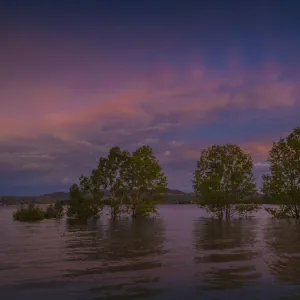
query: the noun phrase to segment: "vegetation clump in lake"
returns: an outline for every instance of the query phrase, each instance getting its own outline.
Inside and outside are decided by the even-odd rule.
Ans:
[[[49,204],[45,212],[45,218],[49,219],[52,218],[59,218],[63,217],[64,213],[64,205],[63,201],[56,201],[55,203]]]
[[[121,188],[124,192],[126,196],[126,207],[132,218],[136,218],[138,216],[147,216],[152,213],[156,213],[156,207],[159,201],[164,194],[167,186],[167,178],[153,153],[152,149],[148,146],[142,146],[130,155],[128,157],[125,162],[124,167],[120,170]]]
[[[214,216],[220,219],[224,218],[229,219],[235,215],[242,217],[248,216],[254,211],[259,210],[259,205],[255,204],[244,204],[245,198],[253,195],[256,190],[255,182],[252,170],[253,168],[253,162],[251,156],[243,152],[239,146],[232,144],[214,145],[205,149],[201,153],[200,158],[197,162],[197,167],[194,173],[193,187],[195,192],[199,197],[198,204],[204,208]]]
[[[124,170],[124,166],[129,155],[129,152],[118,147],[111,148],[107,157],[101,157],[96,168],[92,172],[92,176],[91,176],[93,184],[99,188],[101,188],[107,192],[107,196],[106,203],[110,208],[110,214],[113,219],[120,216],[122,213],[126,213],[126,208],[123,206],[126,201],[125,196],[126,198],[125,190],[121,187],[123,187],[123,183],[121,174],[121,170]]]
[[[300,219],[300,127],[296,127],[286,138],[280,138],[278,142],[274,142],[272,148],[269,153],[268,162],[270,166],[270,174],[263,175],[263,185],[262,190],[265,195],[281,203],[279,208],[265,208],[273,217],[280,218],[293,218]]]
[[[142,146],[132,153],[117,147],[111,148],[107,157],[101,157],[97,166],[88,177],[81,176],[79,185],[75,184],[71,186],[68,214],[69,217],[79,219],[86,219],[98,217],[104,205],[104,195],[103,190],[107,192],[106,204],[110,207],[112,218],[117,218],[121,213],[130,214],[133,219],[139,216],[146,216],[152,213],[156,213],[156,206],[159,200],[164,194],[167,184],[167,180],[158,161],[154,155],[150,146]]]
[[[14,220],[25,222],[35,221],[39,221],[45,219],[45,213],[43,209],[41,209],[38,205],[32,204],[30,204],[26,206],[22,205],[21,208],[14,212],[13,216]]]
[[[279,208],[265,208],[275,218],[300,218],[300,126],[285,138],[280,138],[279,142],[274,142],[267,161],[270,166],[270,173],[262,176],[263,184],[262,188],[263,198],[258,196],[253,171],[253,161],[251,156],[243,151],[238,145],[230,144],[212,146],[202,150],[194,173],[193,184],[194,190],[193,203],[196,195],[198,204],[219,219],[229,219],[234,216],[247,217],[259,209],[261,203],[279,204]],[[145,145],[140,147],[131,153],[118,147],[111,148],[107,156],[100,158],[96,167],[89,176],[80,176],[78,184],[74,184],[70,187],[67,214],[69,218],[84,220],[99,218],[105,205],[109,206],[112,220],[123,214],[129,215],[133,218],[140,216],[148,216],[153,213],[157,213],[157,204],[162,203],[166,192],[167,184],[167,179],[151,147]],[[14,212],[14,219],[22,221],[41,220],[45,218],[56,218],[64,216],[64,209],[62,201],[49,205],[45,212],[33,204]]]
[[[23,222],[40,221],[41,220],[55,218],[59,218],[63,217],[64,213],[64,205],[62,201],[56,201],[55,203],[49,204],[46,210],[44,210],[39,206],[33,203],[26,205],[22,204],[20,208],[16,211],[14,212],[13,216],[14,220],[20,221]]]
[[[68,217],[76,219],[85,220],[92,218],[99,218],[99,214],[103,207],[103,192],[94,185],[90,177],[81,176],[79,185],[77,184],[73,184],[70,189],[70,199],[68,203],[68,209],[67,213]]]

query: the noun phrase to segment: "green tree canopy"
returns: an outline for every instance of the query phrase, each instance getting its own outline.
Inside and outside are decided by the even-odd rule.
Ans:
[[[103,206],[103,193],[98,187],[94,185],[90,177],[81,176],[79,185],[73,184],[70,189],[70,195],[68,211],[67,213],[69,217],[77,219],[86,220],[93,218],[98,218],[101,210]]]
[[[92,182],[97,189],[103,189],[107,191],[108,195],[108,205],[110,206],[112,219],[118,216],[123,212],[124,196],[124,192],[123,188],[122,179],[120,175],[120,171],[124,163],[128,159],[129,155],[128,151],[122,150],[118,147],[111,148],[107,157],[100,157],[98,165],[92,172],[91,178]]]
[[[55,203],[49,204],[46,210],[45,214],[45,218],[59,218],[63,217],[64,213],[64,202],[62,201],[56,201]]]
[[[127,207],[133,218],[139,215],[148,215],[151,213],[156,212],[156,207],[157,201],[164,193],[167,186],[167,179],[162,170],[157,159],[153,154],[151,147],[147,146],[142,146],[128,156],[121,168],[120,173],[122,180],[122,185],[127,197]]]
[[[267,196],[283,204],[277,209],[267,209],[267,211],[275,217],[287,217],[300,218],[300,127],[296,127],[286,138],[280,138],[278,142],[274,142],[272,148],[269,153],[268,162],[270,165],[270,174],[263,175],[263,183],[262,192]]]
[[[200,198],[199,204],[220,219],[230,219],[235,213],[241,216],[250,213],[259,207],[253,204],[243,205],[243,201],[245,197],[255,194],[255,186],[254,177],[252,172],[253,164],[251,156],[243,152],[239,146],[230,144],[224,145],[214,145],[205,149],[201,153],[200,158],[197,162],[197,166],[194,175],[193,185],[195,192]]]

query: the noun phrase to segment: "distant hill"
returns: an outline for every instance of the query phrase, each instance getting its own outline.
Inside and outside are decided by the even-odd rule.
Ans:
[[[57,201],[57,200],[68,201],[69,197],[69,192],[54,192],[56,193],[51,193],[38,196],[0,196],[0,205],[14,205],[22,203],[30,203],[34,202],[38,204],[48,204]],[[164,197],[161,202],[163,204],[184,204],[195,203],[197,200],[196,193],[186,193],[179,190],[167,189]],[[263,195],[259,194],[255,194],[255,195],[246,199],[245,203],[270,204],[278,204],[273,201],[264,197]]]
[[[179,195],[186,195],[186,193],[179,190],[172,189],[168,189],[167,187],[166,191],[166,194]]]
[[[67,201],[69,198],[69,192],[56,192],[54,193],[50,193],[38,196],[0,196],[0,204],[9,205],[13,205],[21,203],[30,203],[34,202],[38,204],[48,204],[54,202],[58,200]],[[165,194],[165,198],[162,203],[189,203],[193,200],[190,194],[183,192],[179,190],[167,189]]]

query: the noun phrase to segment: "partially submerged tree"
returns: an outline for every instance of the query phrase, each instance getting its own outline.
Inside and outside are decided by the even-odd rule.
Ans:
[[[94,186],[90,177],[80,176],[80,184],[73,184],[70,189],[70,195],[68,211],[68,217],[83,220],[87,220],[91,218],[98,218],[101,210],[103,207],[103,192],[96,186]]]
[[[57,201],[54,203],[49,204],[46,210],[45,214],[45,218],[49,219],[52,218],[61,218],[64,214],[64,205],[63,201]]]
[[[300,218],[300,127],[296,127],[286,138],[280,138],[278,142],[274,142],[272,148],[269,153],[268,162],[270,165],[270,174],[263,175],[263,183],[262,192],[267,196],[281,203],[282,203],[279,208],[270,208],[266,209],[272,216],[279,218]]]
[[[145,216],[156,212],[157,201],[163,196],[167,185],[167,180],[157,160],[149,146],[142,146],[131,154],[127,150],[122,150],[118,147],[111,148],[107,157],[101,157],[96,168],[92,172],[91,176],[87,177],[81,176],[79,185],[75,184],[70,188],[70,198],[69,203],[68,216],[79,219],[86,219],[97,216],[106,202],[110,208],[112,218],[116,218],[122,213],[130,213],[133,218],[139,215]],[[107,201],[103,200],[104,190],[107,194]]]
[[[130,155],[128,155],[121,168],[120,173],[122,189],[126,195],[128,212],[131,214],[132,218],[139,216],[146,216],[152,213],[156,213],[156,206],[159,200],[163,195],[167,186],[167,179],[162,170],[157,159],[153,154],[151,147],[147,146],[142,146]]]
[[[224,218],[229,219],[235,214],[241,216],[246,216],[259,208],[257,204],[243,204],[244,198],[255,194],[255,187],[254,177],[252,172],[253,164],[251,156],[243,152],[239,146],[231,144],[225,145],[216,145],[209,147],[201,152],[200,158],[197,162],[197,167],[194,173],[193,185],[195,192],[200,198],[199,204],[215,216],[220,219]]]
[[[118,147],[111,148],[107,158],[101,157],[98,164],[97,168],[93,170],[92,174],[91,179],[94,185],[99,189],[104,189],[107,193],[107,203],[110,208],[112,218],[118,217],[123,211],[123,207],[125,195],[123,188],[122,179],[120,176],[120,171],[129,155],[127,151],[122,150]]]

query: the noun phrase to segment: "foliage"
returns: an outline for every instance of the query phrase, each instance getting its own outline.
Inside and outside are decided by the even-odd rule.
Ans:
[[[278,142],[274,142],[272,148],[269,153],[268,162],[270,165],[270,174],[263,175],[263,184],[262,191],[266,196],[271,198],[278,202],[283,203],[279,209],[267,209],[268,212],[275,217],[283,218],[284,217],[300,218],[300,127],[296,127],[286,138],[280,138]]]
[[[257,211],[260,209],[260,205],[255,203],[250,203],[248,204],[239,204],[235,205],[234,209],[237,215],[241,218],[247,218],[251,216],[252,212]]]
[[[92,171],[91,176],[87,177],[81,176],[79,185],[75,184],[71,186],[69,203],[68,216],[78,219],[87,219],[93,217],[98,216],[104,204],[103,195],[103,190],[107,193],[108,197],[107,202],[110,207],[112,218],[116,218],[122,213],[130,213],[133,218],[139,215],[146,216],[153,212],[156,212],[156,207],[157,201],[164,193],[167,184],[167,180],[158,161],[152,152],[152,149],[148,146],[142,146],[131,154],[127,150],[122,150],[118,147],[111,148],[107,157],[101,157],[96,168]]]
[[[120,170],[121,184],[127,200],[127,210],[134,219],[137,216],[146,216],[152,213],[157,213],[156,208],[158,201],[164,193],[167,185],[167,179],[162,170],[157,159],[153,154],[151,147],[147,146],[142,146],[130,155],[128,155]]]
[[[45,212],[38,206],[34,204],[29,204],[29,205],[25,207],[22,204],[21,208],[14,212],[13,216],[14,220],[20,221],[22,222],[39,221],[45,219]]]
[[[260,207],[255,204],[251,204],[243,205],[245,198],[251,196],[255,193],[255,186],[254,177],[252,172],[253,164],[251,156],[243,152],[239,146],[230,144],[224,145],[214,145],[203,150],[197,163],[197,167],[194,173],[193,185],[195,192],[200,199],[199,203],[201,207],[205,208],[215,216],[221,219],[225,218],[230,219],[233,215],[246,216]]]
[[[91,179],[93,183],[99,190],[102,188],[108,192],[108,197],[107,202],[110,207],[111,213],[111,217],[114,218],[118,217],[124,211],[123,207],[123,203],[125,196],[122,183],[122,179],[120,176],[120,171],[124,163],[128,157],[129,153],[120,149],[118,146],[111,148],[107,158],[101,157],[98,164],[97,168],[92,171]]]
[[[64,203],[61,201],[56,201],[53,205],[53,203],[48,205],[48,206],[45,213],[45,218],[49,218],[47,219],[54,218],[61,218],[64,214]]]
[[[93,218],[98,218],[101,210],[103,207],[103,194],[92,182],[90,177],[81,176],[79,185],[73,184],[70,189],[70,198],[68,203],[69,205],[67,213],[68,217],[77,219],[86,220]]]
[[[265,208],[265,209],[272,217],[277,218],[289,218],[292,211],[290,211],[290,207],[286,205],[280,205],[279,208]]]

